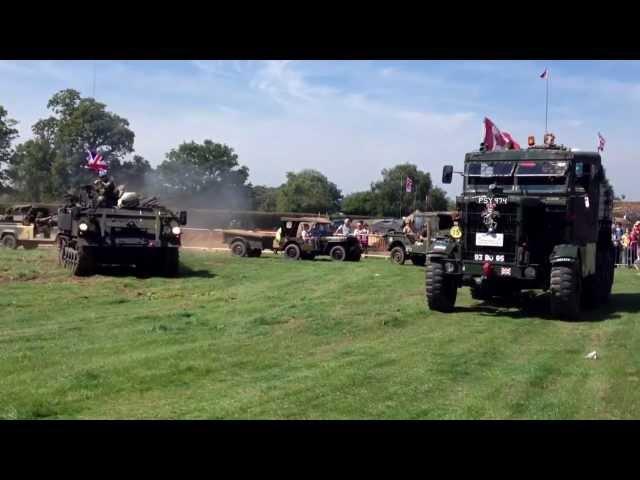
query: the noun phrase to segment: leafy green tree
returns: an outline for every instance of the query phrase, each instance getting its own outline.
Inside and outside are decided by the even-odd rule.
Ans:
[[[298,173],[290,172],[287,173],[287,181],[279,189],[277,197],[277,211],[303,212],[314,213],[330,213],[338,211],[340,206],[341,193],[335,184],[329,181],[326,176],[316,170],[306,169]]]
[[[0,104],[0,193],[8,190],[8,179],[5,171],[13,154],[12,142],[18,137],[18,131],[15,127],[18,123],[14,120],[8,117],[8,112]]]
[[[253,203],[253,209],[257,211],[274,212],[277,210],[277,201],[279,188],[275,187],[259,186],[252,187]]]
[[[375,194],[371,191],[364,191],[360,192],[355,192],[344,197],[341,204],[341,211],[348,214],[355,215],[373,216],[377,214],[377,202]]]
[[[46,200],[52,200],[55,196],[56,187],[51,172],[56,154],[50,143],[40,138],[35,138],[18,145],[15,152],[10,161],[10,166],[7,171],[7,175],[16,193],[16,197],[26,201],[40,202]]]
[[[439,187],[435,187],[429,192],[425,211],[446,211],[450,209],[450,201],[447,196],[445,191]]]
[[[415,165],[407,163],[398,165],[390,169],[383,169],[381,173],[383,178],[379,181],[374,183],[371,189],[375,197],[377,215],[391,216],[406,215],[415,209],[426,210],[426,195],[431,191],[432,185],[430,174],[419,170]],[[412,179],[414,191],[410,193],[405,191],[405,184],[407,176]]]
[[[125,184],[127,191],[132,191],[140,193],[145,191],[148,184],[147,179],[153,170],[149,162],[143,157],[139,155],[134,155],[132,160],[121,162],[118,160],[112,160],[110,166],[111,173],[119,184]]]
[[[50,173],[54,177],[52,183],[58,195],[70,187],[85,183],[93,179],[93,174],[85,169],[87,153],[88,149],[99,149],[108,163],[112,162],[116,164],[126,155],[133,152],[134,133],[129,128],[129,123],[126,119],[106,110],[106,105],[91,98],[82,98],[77,90],[67,89],[54,94],[46,106],[54,113],[49,118],[38,120],[32,129],[36,138],[50,143],[55,151],[55,159],[52,163]]]
[[[230,146],[206,140],[201,144],[194,142],[184,143],[173,149],[166,155],[166,159],[159,165],[157,170],[162,189],[174,198],[179,199],[204,206],[222,208],[246,208],[250,200],[249,185],[246,184],[249,174],[248,167],[239,165],[238,156]]]

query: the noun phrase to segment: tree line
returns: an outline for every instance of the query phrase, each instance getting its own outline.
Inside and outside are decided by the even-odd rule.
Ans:
[[[344,196],[339,188],[324,175],[312,169],[286,173],[286,182],[277,187],[250,184],[248,167],[241,165],[233,147],[207,139],[203,143],[185,142],[170,150],[155,169],[143,156],[134,153],[135,135],[126,119],[108,110],[105,105],[70,88],[54,94],[46,105],[50,116],[39,120],[32,126],[32,138],[17,144],[18,136],[17,123],[0,104],[0,196],[7,201],[57,202],[70,190],[92,182],[96,176],[85,168],[88,149],[98,149],[109,165],[109,172],[119,184],[126,184],[127,190],[158,197],[165,202],[193,208],[251,209],[261,211],[315,212],[328,213],[343,212],[355,215],[396,216],[418,209],[425,210],[446,210],[449,204],[444,190],[433,186],[429,174],[408,163],[382,170],[380,180],[371,184],[369,189]],[[415,189],[410,193],[405,192],[404,183],[407,177],[411,177]]]

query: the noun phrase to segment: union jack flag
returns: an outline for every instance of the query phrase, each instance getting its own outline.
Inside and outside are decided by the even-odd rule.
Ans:
[[[104,160],[103,156],[97,151],[92,151],[88,150],[88,157],[87,155],[88,165],[85,167],[98,173],[101,171],[107,171],[108,167]]]
[[[603,151],[606,142],[603,136],[598,132],[598,139],[599,141],[597,149],[599,151]]]
[[[413,181],[411,177],[407,177],[406,180],[405,188],[407,193],[411,193],[413,190]]]

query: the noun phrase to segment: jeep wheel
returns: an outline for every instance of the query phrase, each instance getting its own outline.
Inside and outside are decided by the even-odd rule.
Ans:
[[[428,263],[425,270],[426,298],[429,309],[436,311],[447,312],[453,311],[457,295],[457,287],[453,278],[444,275],[443,266],[439,263]]]
[[[411,258],[413,265],[418,266],[424,266],[426,262],[426,256],[420,255],[412,255]]]
[[[551,311],[554,317],[566,318],[573,320],[578,319],[580,312],[581,288],[581,280],[578,273],[575,268],[564,266],[555,266],[551,268],[550,281]]]
[[[337,246],[332,247],[330,251],[330,257],[335,261],[345,261],[347,257],[346,251],[344,247],[340,245],[335,245]]]
[[[243,257],[246,256],[247,252],[247,248],[245,242],[241,240],[237,240],[231,243],[231,252],[233,256]]]
[[[292,244],[287,245],[284,250],[284,258],[288,259],[289,260],[297,260],[301,258],[301,251],[300,247],[296,244],[292,243]]]
[[[12,249],[16,249],[17,247],[17,241],[14,235],[10,234],[6,234],[2,239],[1,245],[5,248]]]
[[[406,257],[404,248],[397,246],[392,249],[390,253],[390,260],[394,263],[399,265],[403,265],[405,263]]]
[[[351,254],[348,259],[349,261],[358,262],[361,260],[362,253],[360,251],[356,251]]]

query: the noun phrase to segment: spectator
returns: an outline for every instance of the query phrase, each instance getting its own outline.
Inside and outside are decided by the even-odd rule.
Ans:
[[[405,224],[403,228],[403,232],[412,243],[415,242],[416,238],[416,234],[412,218],[408,217],[405,222]]]
[[[350,218],[346,218],[343,224],[338,227],[334,233],[336,235],[348,236],[353,234],[353,231],[351,227],[351,220]]]
[[[366,255],[368,248],[368,225],[364,224],[360,221],[357,225],[356,230],[355,228],[354,234],[358,239],[362,249],[365,255]]]
[[[640,270],[638,263],[638,243],[640,240],[640,221],[636,221],[631,232],[630,237],[631,262],[631,264],[638,270]]]
[[[310,240],[310,228],[309,224],[305,223],[302,228],[301,237],[304,243],[308,243]]]
[[[622,264],[628,267],[630,263],[629,247],[630,243],[630,233],[628,228],[626,228],[621,238],[622,256],[621,260]]]
[[[615,263],[620,264],[621,262],[622,246],[621,242],[624,231],[620,223],[618,221],[612,228],[612,240],[614,245],[615,257]]]

